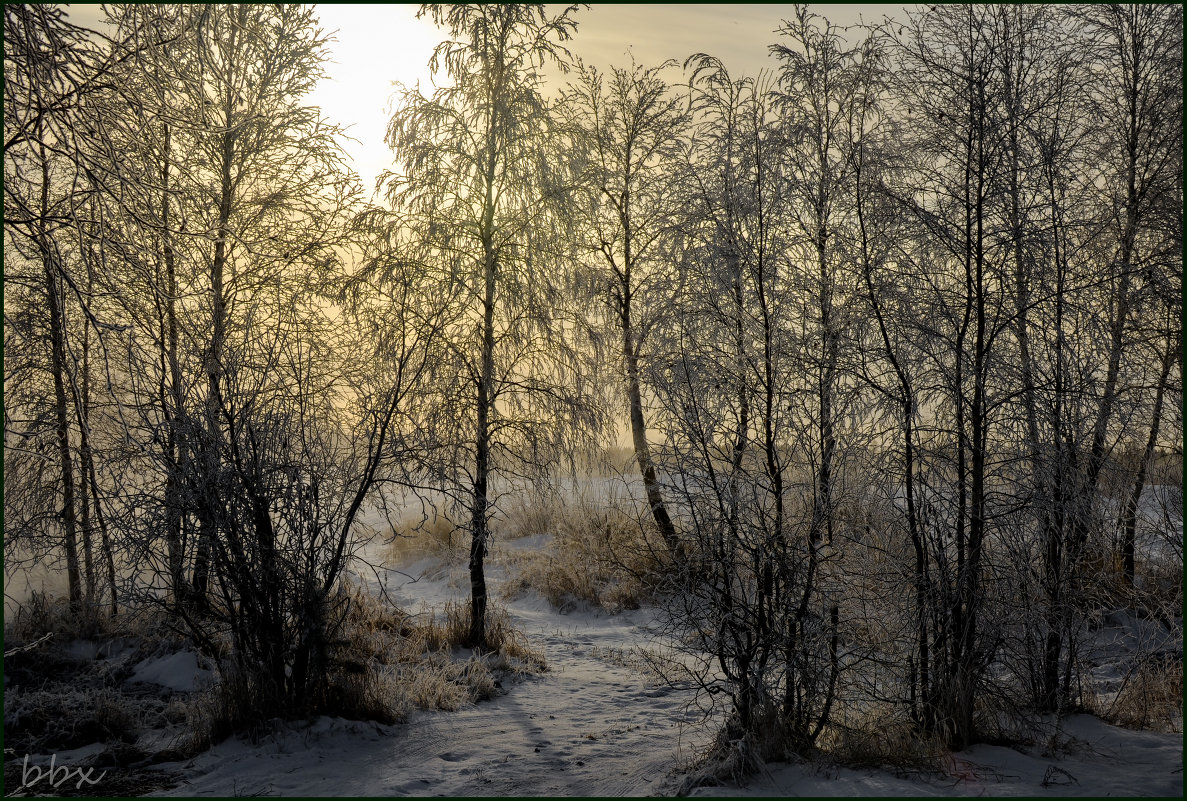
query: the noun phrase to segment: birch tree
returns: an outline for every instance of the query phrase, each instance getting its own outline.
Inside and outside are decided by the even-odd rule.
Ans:
[[[997,115],[1002,89],[991,68],[996,54],[990,9],[936,7],[912,15],[895,47],[895,89],[910,115],[901,129],[907,139],[905,183],[891,190],[916,221],[911,270],[926,278],[927,287],[915,301],[919,336],[926,338],[928,367],[935,389],[924,399],[931,422],[926,457],[931,466],[922,474],[932,538],[929,557],[933,561],[931,687],[924,691],[923,724],[955,744],[967,744],[976,738],[975,705],[994,651],[994,606],[987,601],[988,544],[1001,512],[991,506],[991,488],[1000,480],[1003,455],[992,446],[1010,390],[1000,384],[1003,345],[1010,318],[1006,312],[1003,243],[993,233],[1001,196],[1002,129]]]
[[[591,67],[582,67],[579,81],[566,97],[589,153],[589,165],[581,183],[588,189],[579,207],[584,210],[580,235],[592,254],[592,281],[617,332],[633,446],[651,514],[669,551],[678,552],[678,534],[667,508],[649,444],[644,389],[651,334],[664,324],[674,296],[674,242],[683,197],[681,159],[689,118],[660,75],[667,64],[647,69],[633,63],[631,69],[615,68],[605,77]]]
[[[428,98],[417,88],[403,91],[387,131],[387,142],[395,151],[398,169],[381,177],[401,233],[400,258],[418,263],[438,277],[434,291],[459,309],[446,335],[451,348],[434,373],[440,382],[435,410],[425,410],[440,445],[433,474],[465,510],[470,534],[470,644],[486,645],[487,588],[484,569],[497,490],[491,479],[497,473],[543,463],[564,443],[559,440],[595,423],[575,383],[580,380],[564,350],[563,273],[560,245],[573,239],[558,205],[566,197],[568,154],[556,148],[565,140],[558,116],[544,95],[541,71],[546,62],[566,68],[569,55],[563,44],[575,32],[574,6],[551,16],[541,5],[424,5],[420,12],[445,30],[447,37],[435,50],[430,65],[449,79]]]
[[[14,446],[17,462],[34,453],[50,454],[39,441],[52,431],[55,494],[53,527],[59,529],[66,563],[68,594],[72,612],[81,612],[84,592],[80,560],[78,489],[79,466],[73,443],[71,394],[77,377],[68,347],[72,296],[79,297],[78,251],[72,225],[84,210],[91,187],[83,173],[75,131],[84,99],[96,90],[109,65],[87,36],[89,32],[66,21],[62,10],[46,6],[13,6],[5,7],[4,208],[6,299],[35,304],[24,314],[6,310],[6,345],[14,344],[13,357],[27,353],[34,358],[28,378],[34,379],[42,369],[48,374],[53,399],[48,409],[39,403],[37,390],[28,396],[6,376],[5,447]],[[25,519],[39,528],[47,521],[19,511],[13,517],[13,523]],[[48,342],[48,353],[37,355],[25,348],[37,340]],[[47,475],[40,469],[23,474],[43,480]],[[12,391],[27,404],[11,403],[7,393]],[[10,332],[21,338],[15,344],[8,336]]]
[[[1086,470],[1087,491],[1098,496],[1111,445],[1110,431],[1119,412],[1126,385],[1125,357],[1146,324],[1135,317],[1144,298],[1179,298],[1174,292],[1175,276],[1181,281],[1181,210],[1182,140],[1182,7],[1141,4],[1088,7],[1077,13],[1085,23],[1094,87],[1089,107],[1100,125],[1095,154],[1098,158],[1104,233],[1101,243],[1100,266],[1107,283],[1105,373],[1099,387]],[[1167,368],[1159,371],[1146,441],[1157,438]],[[1131,582],[1134,568],[1132,535],[1126,523],[1120,549],[1124,574]],[[1167,360],[1161,349],[1155,348],[1151,361],[1160,364]],[[1137,502],[1126,498],[1123,507]]]

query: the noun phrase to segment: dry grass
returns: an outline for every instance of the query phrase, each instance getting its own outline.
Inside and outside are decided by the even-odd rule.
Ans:
[[[556,499],[533,492],[527,496],[517,495],[507,503],[504,515],[491,526],[500,541],[510,541],[532,536],[548,534],[555,530],[557,522],[563,514],[563,507]]]
[[[392,723],[404,720],[414,708],[451,711],[493,697],[500,687],[499,676],[545,671],[545,659],[530,648],[524,636],[513,628],[505,610],[493,605],[488,611],[488,632],[491,649],[484,653],[459,654],[457,650],[468,634],[468,607],[448,603],[441,615],[412,616],[357,586],[343,590],[344,615],[332,641],[327,689],[307,712]],[[219,685],[198,698],[191,711],[191,726],[196,733],[190,749],[197,751],[238,731],[253,736],[267,724],[250,681],[230,670]]]
[[[131,703],[113,688],[72,689],[65,684],[52,684],[43,689],[4,693],[4,732],[9,745],[33,752],[70,749],[96,742],[135,742],[139,726],[139,705]]]
[[[237,671],[223,669],[218,684],[193,698],[188,708],[187,721],[190,734],[182,748],[185,754],[194,754],[200,752],[236,733],[243,732],[254,740],[263,730],[264,724],[259,713],[259,703],[249,680]]]
[[[1165,616],[1168,620],[1181,613],[1183,606],[1183,563],[1168,561],[1158,562],[1139,562],[1136,570],[1140,587],[1131,590],[1134,606],[1146,610],[1151,614]]]
[[[1128,674],[1119,690],[1109,703],[1096,694],[1087,694],[1084,700],[1086,709],[1109,723],[1126,728],[1174,733],[1183,732],[1183,668],[1181,659],[1162,656],[1150,656],[1140,661]]]
[[[547,669],[546,661],[540,653],[531,648],[523,633],[514,628],[506,609],[494,603],[488,604],[486,625],[487,649],[484,655],[493,669],[519,673],[537,673]],[[446,651],[463,647],[468,640],[470,624],[468,604],[447,602],[440,618],[433,611],[427,621],[414,628],[410,638],[413,648],[423,653]]]
[[[33,590],[27,601],[19,605],[11,618],[5,620],[4,633],[6,651],[12,647],[26,644],[52,633],[55,638],[97,637],[116,632],[118,620],[110,617],[106,605],[93,605],[76,612],[71,610],[68,599]]]
[[[624,474],[633,475],[638,471],[634,448],[630,446],[611,445],[591,450],[576,457],[576,466],[578,472],[597,477],[620,476]]]
[[[565,608],[580,600],[611,611],[637,608],[655,592],[657,580],[666,572],[670,556],[653,526],[615,506],[596,508],[580,504],[556,509],[553,518],[553,540],[541,551],[508,553],[504,556],[514,575],[503,586],[504,598],[513,598],[530,589],[538,590],[556,607]]]
[[[407,707],[452,710],[493,697],[500,686],[499,675],[537,673],[548,669],[543,656],[530,648],[524,635],[513,628],[506,610],[494,605],[488,608],[487,629],[489,650],[482,653],[472,651],[466,659],[458,659],[454,651],[462,646],[469,634],[469,614],[467,605],[449,602],[439,617],[434,611],[423,621],[407,619],[393,653],[394,658],[385,669],[383,675],[395,699]]]
[[[950,754],[939,737],[929,737],[920,733],[914,723],[899,710],[873,706],[863,709],[848,706],[836,711],[831,722],[822,733],[818,745],[828,756],[831,761],[848,766],[888,769],[900,774],[934,773],[939,774],[947,772]]]
[[[434,513],[430,516],[417,521],[405,521],[395,527],[392,532],[393,540],[387,546],[385,555],[389,563],[394,564],[404,563],[428,556],[451,556],[468,548],[468,543],[465,530],[443,513]]]
[[[430,611],[427,616],[413,616],[383,601],[365,590],[356,587],[348,589],[349,606],[339,634],[336,660],[342,663],[356,665],[372,662],[388,665],[415,663],[425,654],[448,653],[464,646],[469,634],[469,605],[464,603],[447,602],[441,613]],[[507,611],[497,604],[489,604],[487,612],[488,656],[498,655],[507,660],[519,660],[525,663],[525,669],[536,663],[543,669],[543,659],[530,648],[524,635],[513,627]]]

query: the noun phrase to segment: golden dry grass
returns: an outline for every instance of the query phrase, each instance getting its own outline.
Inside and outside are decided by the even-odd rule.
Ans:
[[[342,590],[343,618],[333,634],[326,696],[311,711],[352,718],[394,722],[403,721],[414,708],[452,711],[495,695],[499,675],[540,672],[547,669],[544,657],[531,648],[523,634],[514,628],[505,609],[493,604],[488,611],[488,637],[491,648],[486,652],[457,652],[468,633],[468,606],[448,603],[441,614],[411,615],[358,586],[347,586]],[[252,731],[257,719],[251,682],[229,670],[219,685],[198,697],[192,706],[190,723],[195,733],[189,749],[199,750],[235,731]]]
[[[951,753],[945,748],[941,738],[923,735],[902,710],[876,705],[857,706],[846,705],[834,711],[833,720],[825,728],[817,744],[830,760],[843,765],[886,768],[905,773],[946,773]]]
[[[539,551],[506,552],[502,557],[508,565],[511,576],[502,588],[503,598],[513,598],[530,589],[538,590],[553,605],[560,608],[582,601],[613,611],[638,608],[654,591],[656,582],[668,566],[670,557],[654,526],[615,506],[597,508],[579,503],[554,509],[551,516],[553,539]]]
[[[406,563],[427,556],[450,556],[469,547],[465,530],[454,523],[449,517],[442,513],[434,513],[426,518],[418,520],[407,520],[397,525],[392,532],[393,539],[386,547],[385,557],[389,564]]]
[[[1150,657],[1139,661],[1125,678],[1123,684],[1110,702],[1095,694],[1087,694],[1084,700],[1086,709],[1109,723],[1126,728],[1174,733],[1183,731],[1183,669],[1181,659]]]

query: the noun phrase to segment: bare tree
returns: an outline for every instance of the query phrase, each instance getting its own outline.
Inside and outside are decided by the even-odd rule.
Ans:
[[[85,30],[68,22],[59,8],[14,5],[4,10],[5,101],[4,106],[5,242],[23,263],[21,269],[6,255],[6,273],[19,281],[45,310],[45,321],[40,323],[50,347],[42,362],[52,379],[52,425],[60,502],[57,518],[65,554],[71,609],[82,611],[83,587],[79,560],[78,467],[71,440],[70,391],[75,379],[68,351],[69,297],[79,287],[69,263],[74,256],[70,226],[89,188],[81,174],[73,128],[84,96],[91,92],[108,67],[98,49],[92,46]],[[26,427],[15,436],[29,446],[38,433]],[[40,273],[25,280],[23,267],[37,265]],[[6,446],[10,406],[6,400]],[[21,409],[38,417],[36,409]]]
[[[644,483],[648,506],[667,548],[675,554],[679,549],[678,533],[668,511],[648,441],[643,386],[650,335],[670,312],[674,289],[672,240],[683,196],[680,164],[688,116],[659,74],[670,64],[646,69],[634,63],[630,70],[614,68],[607,81],[592,67],[582,67],[579,82],[565,96],[589,150],[589,165],[583,181],[587,197],[577,206],[585,211],[581,235],[592,255],[591,277],[596,294],[604,301],[612,325],[617,328],[635,458]]]
[[[924,724],[958,747],[977,737],[974,716],[978,693],[994,653],[996,637],[985,631],[996,609],[987,603],[987,545],[1002,511],[990,505],[991,489],[1005,464],[992,445],[1010,389],[999,384],[1003,340],[1010,321],[1004,304],[1006,284],[1000,243],[993,233],[995,213],[1001,198],[1002,127],[997,115],[1002,92],[992,68],[997,51],[989,9],[937,7],[911,16],[895,46],[896,90],[910,117],[901,129],[907,137],[905,184],[892,190],[916,220],[918,247],[910,256],[913,270],[928,276],[926,292],[916,301],[920,335],[929,338],[927,358],[939,391],[924,399],[933,422],[927,478],[931,524],[938,527],[929,557],[934,561],[930,687],[924,690]]]
[[[860,126],[871,93],[870,47],[847,48],[840,31],[799,5],[795,17],[780,26],[781,40],[770,49],[781,61],[778,96],[786,128],[789,222],[795,234],[789,235],[790,262],[805,266],[795,287],[802,298],[803,338],[799,348],[808,379],[801,395],[808,406],[802,413],[814,430],[812,447],[814,467],[814,536],[832,543],[835,526],[835,488],[839,458],[838,430],[847,410],[844,380],[846,332],[853,328],[852,296],[855,292],[853,203],[854,189],[850,154],[862,133]]]
[[[399,171],[381,176],[402,231],[401,248],[405,260],[419,262],[440,278],[436,290],[460,310],[448,335],[451,354],[436,367],[442,380],[440,403],[431,420],[442,443],[436,474],[466,509],[470,527],[471,643],[486,645],[487,591],[484,568],[492,506],[492,475],[501,468],[538,463],[561,445],[560,437],[592,422],[563,349],[562,280],[558,246],[573,240],[557,207],[567,190],[567,155],[556,149],[564,140],[556,114],[542,93],[540,68],[548,61],[565,68],[569,52],[562,46],[574,31],[573,6],[552,17],[540,6],[425,5],[420,12],[446,28],[448,38],[435,49],[431,67],[444,69],[452,82],[426,97],[417,89],[405,90],[388,128],[387,142],[396,152]]]
[[[1110,429],[1123,388],[1123,355],[1129,345],[1126,336],[1134,313],[1144,293],[1168,298],[1169,277],[1181,273],[1181,218],[1167,225],[1167,211],[1181,209],[1182,139],[1182,9],[1174,6],[1145,5],[1088,7],[1079,13],[1087,28],[1093,78],[1100,91],[1094,94],[1091,110],[1101,124],[1097,155],[1101,168],[1098,185],[1106,190],[1102,201],[1105,229],[1102,258],[1107,260],[1108,306],[1106,369],[1093,426],[1086,471],[1087,491],[1098,497],[1106,461]],[[1127,530],[1121,548],[1125,576],[1132,581],[1133,569],[1132,543]],[[1156,409],[1148,428],[1156,440],[1161,408]],[[1165,379],[1156,381],[1160,389]]]
[[[790,145],[775,94],[766,80],[734,79],[718,59],[702,54],[691,58],[694,110],[699,116],[691,152],[692,183],[677,317],[665,333],[664,360],[652,365],[653,383],[661,399],[667,471],[672,476],[692,551],[685,582],[669,603],[673,639],[691,652],[691,679],[711,695],[728,699],[727,722],[720,741],[735,767],[750,771],[759,761],[812,747],[830,717],[840,670],[838,587],[824,579],[838,555],[817,524],[822,518],[810,492],[815,478],[796,457],[810,447],[811,430],[792,401],[805,366],[795,335],[800,322],[794,293],[798,265],[791,259],[792,195],[788,190]]]

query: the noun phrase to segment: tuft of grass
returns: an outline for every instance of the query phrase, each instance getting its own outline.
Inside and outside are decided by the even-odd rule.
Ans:
[[[503,516],[495,522],[493,527],[500,540],[507,541],[551,533],[563,511],[555,499],[532,493],[526,497],[519,495],[510,501]]]
[[[493,603],[488,610],[489,651],[468,653],[459,650],[468,633],[468,606],[451,603],[439,614],[411,615],[358,585],[347,584],[340,590],[326,654],[326,681],[302,709],[277,708],[257,687],[253,677],[236,668],[231,660],[224,660],[219,684],[195,697],[183,711],[193,735],[182,748],[184,754],[197,753],[233,734],[245,734],[253,740],[267,731],[276,717],[289,718],[324,714],[391,724],[405,720],[413,709],[452,710],[493,697],[499,689],[499,675],[541,672],[547,668],[543,657],[529,646],[524,635],[513,627],[506,610]]]
[[[70,689],[67,685],[57,684],[43,689],[4,693],[4,731],[8,744],[26,752],[45,752],[72,749],[95,742],[135,742],[140,726],[136,706],[113,688]]]
[[[487,629],[489,650],[482,652],[473,651],[464,659],[457,658],[457,650],[462,648],[469,635],[469,610],[466,604],[448,602],[440,615],[431,611],[427,619],[419,622],[408,618],[394,653],[394,662],[387,670],[389,692],[406,706],[432,710],[456,710],[466,705],[494,697],[500,685],[497,676],[539,673],[548,669],[543,655],[530,647],[524,635],[513,627],[506,610],[494,604],[488,607]]]
[[[455,660],[448,652],[438,651],[422,655],[416,662],[395,666],[389,674],[389,685],[397,697],[410,707],[432,710],[455,711],[469,704],[494,697],[497,690],[496,680],[487,662],[478,656],[472,656],[466,660]]]
[[[539,673],[547,670],[547,663],[542,654],[531,647],[525,635],[513,626],[507,610],[496,603],[488,603],[486,624],[487,650],[483,656],[494,669],[514,673]],[[409,642],[414,652],[428,653],[463,648],[468,641],[470,624],[469,604],[450,602],[446,603],[440,618],[433,611],[427,621],[410,629]]]
[[[512,565],[514,575],[503,586],[503,597],[513,598],[530,589],[540,591],[554,607],[565,608],[580,600],[616,613],[624,609],[636,609],[656,592],[659,582],[671,566],[671,557],[654,527],[616,506],[596,508],[582,504],[555,510],[553,538],[542,551],[509,553],[503,557]]]
[[[1107,722],[1126,728],[1174,733],[1183,731],[1183,667],[1181,659],[1163,655],[1151,655],[1141,659],[1129,673],[1111,703],[1105,706],[1099,697],[1086,698],[1086,705],[1091,712]]]
[[[393,540],[387,546],[386,558],[393,564],[404,563],[429,556],[451,556],[469,547],[465,531],[444,514],[434,512],[431,516],[415,521],[406,521],[394,527],[392,533]]]
[[[25,603],[18,605],[13,616],[4,623],[5,650],[27,644],[51,634],[56,638],[91,638],[113,633],[116,623],[100,605],[91,604],[78,611],[71,610],[68,599],[34,590]]]
[[[924,773],[943,774],[950,768],[950,753],[940,736],[930,736],[920,732],[915,724],[897,710],[885,708],[853,708],[847,713],[838,713],[821,734],[818,745],[831,761],[848,766],[887,769],[900,775]]]
[[[247,732],[254,739],[263,731],[263,722],[258,716],[259,703],[252,690],[250,682],[236,670],[222,670],[218,683],[195,698],[187,708],[187,722],[190,733],[181,750],[188,755],[203,751],[238,732]]]

